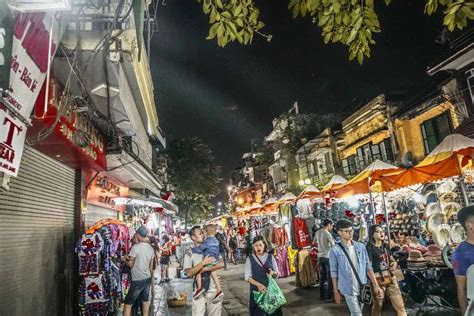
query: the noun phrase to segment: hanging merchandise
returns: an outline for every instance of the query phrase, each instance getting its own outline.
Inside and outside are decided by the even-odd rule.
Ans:
[[[311,258],[309,250],[299,250],[297,255],[296,274],[296,285],[299,287],[309,287],[313,285],[317,284],[317,280],[315,271],[316,269]]]
[[[311,200],[306,198],[307,199],[302,199],[298,200],[296,204],[300,218],[306,219],[312,217],[312,209],[313,211]]]
[[[295,273],[296,271],[296,259],[298,252],[298,250],[294,249],[290,246],[288,246],[287,249],[288,259],[290,271],[290,273]]]
[[[294,217],[292,221],[293,235],[294,233],[295,242],[294,246],[299,249],[303,248],[308,247],[311,245],[311,238],[309,232],[309,230],[306,224],[306,221],[298,217]]]
[[[88,316],[91,315],[104,315],[115,312],[121,304],[122,304],[129,286],[129,279],[128,274],[122,273],[124,266],[122,259],[129,252],[131,245],[130,239],[131,235],[129,228],[125,225],[114,219],[102,220],[93,225],[89,229],[80,239],[76,245],[76,251],[79,261],[79,273],[82,277],[80,288],[79,303],[80,315]]]

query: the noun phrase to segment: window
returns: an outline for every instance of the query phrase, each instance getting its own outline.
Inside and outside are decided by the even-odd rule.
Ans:
[[[376,145],[371,145],[372,156],[373,160],[379,159],[380,160],[384,159],[382,157],[381,150],[379,146],[379,144],[374,144]]]
[[[342,160],[342,164],[343,170],[345,175],[352,175],[356,174],[357,170],[356,165],[356,160],[355,155],[351,155],[353,156],[350,156],[346,159]]]
[[[326,152],[324,156],[326,167],[326,172],[327,174],[332,173],[334,172],[332,164],[331,154],[330,152]]]
[[[390,139],[387,139],[379,143],[379,147],[382,155],[382,160],[388,162],[393,162],[394,160],[393,153],[390,141]]]
[[[364,151],[362,147],[358,147],[360,148],[357,148],[357,162],[356,162],[359,169],[360,170],[364,169],[366,166],[364,156]]]
[[[450,134],[452,130],[450,120],[447,114],[449,112],[444,112],[444,113],[425,122],[421,124],[421,130],[424,144],[425,154],[429,154],[444,138]]]

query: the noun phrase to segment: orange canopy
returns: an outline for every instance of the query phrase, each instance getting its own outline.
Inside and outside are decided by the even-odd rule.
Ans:
[[[470,159],[467,157],[463,157],[460,155],[452,155],[446,159],[439,161],[429,165],[418,165],[414,167],[398,173],[383,175],[379,178],[382,185],[382,189],[384,192],[388,192],[412,185],[423,184],[428,183],[447,178],[460,175],[462,171],[460,166],[465,166]],[[458,159],[463,159],[460,165]]]
[[[398,171],[402,171],[403,169],[397,167],[383,162],[379,160],[376,160],[360,173],[346,183],[336,189],[334,197],[341,198],[348,197],[359,194],[366,194],[370,192],[381,192],[381,188],[379,180],[381,175],[387,174],[391,174]]]

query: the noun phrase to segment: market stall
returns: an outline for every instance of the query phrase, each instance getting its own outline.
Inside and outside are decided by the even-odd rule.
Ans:
[[[129,251],[131,247],[131,242],[130,238],[134,233],[134,229],[115,219],[105,219],[96,223],[88,229],[86,233],[82,235],[76,246],[75,250],[79,263],[79,273],[81,277],[78,306],[79,304],[80,315],[112,315],[120,306],[123,302],[129,287],[130,281],[127,273],[123,273],[124,269],[124,265],[122,259]]]

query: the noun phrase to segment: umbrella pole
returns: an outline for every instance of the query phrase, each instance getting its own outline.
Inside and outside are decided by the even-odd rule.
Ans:
[[[465,185],[463,172],[462,171],[461,162],[460,164],[459,158],[457,158],[457,162],[460,174],[459,179],[460,179],[460,183],[461,191],[463,196],[464,204],[465,207],[469,206],[469,199],[467,195],[466,185]]]
[[[383,206],[385,217],[385,221],[387,226],[387,230],[388,242],[390,246],[391,244],[391,237],[390,226],[388,212],[386,204],[385,195],[384,191],[383,193],[382,191],[382,196]]]
[[[374,224],[375,224],[375,211],[374,202],[370,188],[369,189],[369,195],[371,210],[370,215],[371,223]]]

